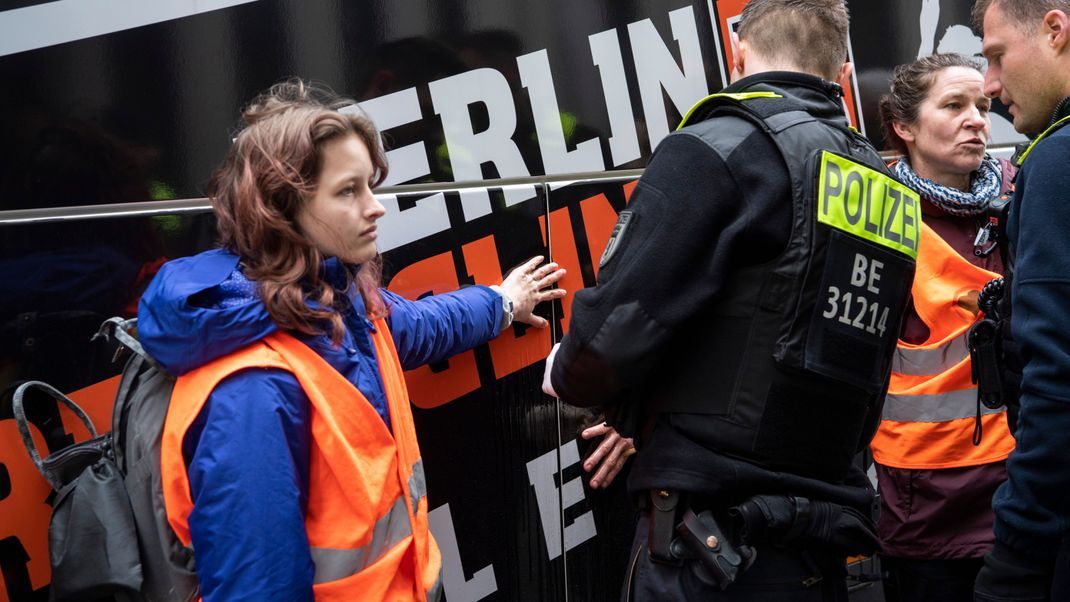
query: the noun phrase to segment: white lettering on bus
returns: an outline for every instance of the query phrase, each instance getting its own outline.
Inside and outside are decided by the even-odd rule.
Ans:
[[[561,454],[560,470],[580,463],[577,441],[573,439],[558,449],[554,449],[531,461],[526,464],[530,484],[534,489],[549,560],[553,560],[561,555],[563,551],[568,551],[597,535],[592,511],[588,511],[575,518],[572,522],[564,528],[562,538],[561,517],[562,512],[584,500],[585,496],[581,477],[577,477],[563,483],[559,489],[556,483],[559,470],[558,455]]]
[[[488,596],[498,590],[493,564],[488,565],[475,572],[471,580],[466,580],[451,512],[448,503],[429,512],[428,516],[429,526],[441,553],[442,563],[442,586],[447,599],[453,602],[475,602]]]
[[[493,163],[499,177],[524,177],[530,174],[516,143],[512,138],[516,130],[517,117],[509,85],[503,73],[490,68],[482,68],[434,81],[429,84],[433,106],[437,114],[441,116],[447,148],[454,178],[458,181],[475,181],[483,179],[482,164]],[[465,218],[469,221],[491,213],[489,195],[486,189],[462,191],[461,202]],[[489,127],[477,133],[471,118],[469,106],[480,102],[485,107],[489,120]],[[506,194],[507,204],[519,203],[536,195],[534,186],[512,187]]]
[[[679,66],[649,18],[630,24],[628,28],[651,150],[670,132],[663,99],[662,89],[669,96],[681,116],[696,102],[708,94],[708,89],[695,18],[691,6],[672,11],[669,15],[674,39],[679,43],[681,59]]]

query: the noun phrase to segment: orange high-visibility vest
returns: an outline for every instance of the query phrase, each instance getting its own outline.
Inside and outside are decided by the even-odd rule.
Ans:
[[[162,481],[167,518],[182,545],[190,546],[189,518],[193,505],[182,449],[183,437],[218,383],[233,372],[250,368],[286,369],[296,377],[311,403],[311,439],[308,507],[305,523],[315,569],[313,591],[317,601],[381,600],[425,600],[437,586],[441,557],[429,530],[424,475],[402,369],[384,319],[378,319],[372,336],[394,432],[390,433],[384,421],[357,388],[306,345],[287,333],[277,332],[234,353],[211,362],[176,379],[161,442]]]
[[[984,284],[1000,275],[972,264],[960,255],[927,225],[923,224],[916,271],[912,291],[915,310],[931,332],[928,339],[918,346],[899,340],[893,361],[891,379],[880,426],[871,444],[874,459],[885,466],[908,469],[935,469],[981,465],[1005,459],[1014,448],[1014,441],[1007,424],[1005,408],[993,410],[981,405],[982,442],[976,446],[972,442],[977,412],[977,390],[971,379],[971,365],[967,343],[968,330],[980,317],[958,303],[968,293],[980,291]]]

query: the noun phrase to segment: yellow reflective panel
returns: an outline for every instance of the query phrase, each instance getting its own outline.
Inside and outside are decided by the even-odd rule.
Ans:
[[[676,129],[678,130],[688,125],[691,118],[695,112],[709,101],[716,99],[724,98],[739,102],[761,98],[782,98],[782,95],[769,91],[759,91],[755,92],[731,93],[715,93],[707,96],[700,100],[691,107],[685,115]]]
[[[817,216],[819,222],[916,259],[921,225],[920,197],[917,193],[888,175],[827,151],[822,151],[819,173],[817,201]]]

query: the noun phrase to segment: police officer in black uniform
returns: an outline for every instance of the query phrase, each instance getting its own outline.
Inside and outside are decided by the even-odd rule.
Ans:
[[[851,66],[846,64],[848,16],[844,0],[751,0],[743,11],[735,47],[732,85],[700,102],[685,116],[682,128],[661,142],[601,258],[598,286],[576,293],[569,332],[548,362],[547,390],[576,406],[605,406],[616,429],[641,441],[628,485],[642,506],[624,591],[625,599],[846,600],[845,557],[876,550],[871,514],[874,493],[852,458],[867,445],[878,423],[890,362],[913,277],[921,220],[917,195],[892,178],[873,146],[848,126],[842,96]]]

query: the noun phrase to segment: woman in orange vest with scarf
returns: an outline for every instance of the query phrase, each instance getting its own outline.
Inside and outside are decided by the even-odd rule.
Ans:
[[[878,528],[882,541],[886,600],[908,602],[973,600],[973,582],[984,555],[993,546],[991,498],[997,486],[1006,478],[1004,461],[1014,446],[1004,412],[979,406],[966,341],[968,328],[979,319],[977,296],[984,284],[1002,273],[1002,261],[992,241],[985,242],[988,203],[1011,187],[1012,166],[986,155],[990,102],[982,91],[983,77],[978,64],[964,56],[949,54],[926,57],[895,69],[890,93],[881,100],[880,109],[886,138],[903,154],[891,167],[899,179],[919,192],[923,199],[923,227],[912,294],[914,307],[905,316],[880,427],[871,444],[882,505]]]
[[[371,190],[386,177],[387,163],[373,124],[357,112],[338,111],[350,103],[294,80],[274,87],[244,110],[242,127],[208,186],[223,248],[166,263],[143,296],[139,310],[139,335],[146,350],[177,378],[161,442],[162,481],[168,521],[181,542],[192,550],[203,600],[422,600],[436,598],[440,558],[429,531],[423,469],[402,370],[443,359],[495,337],[513,318],[542,328],[546,321],[530,313],[537,302],[563,297],[561,289],[547,290],[564,272],[536,257],[516,270],[497,287],[476,286],[411,302],[381,289],[376,222],[385,212]]]

